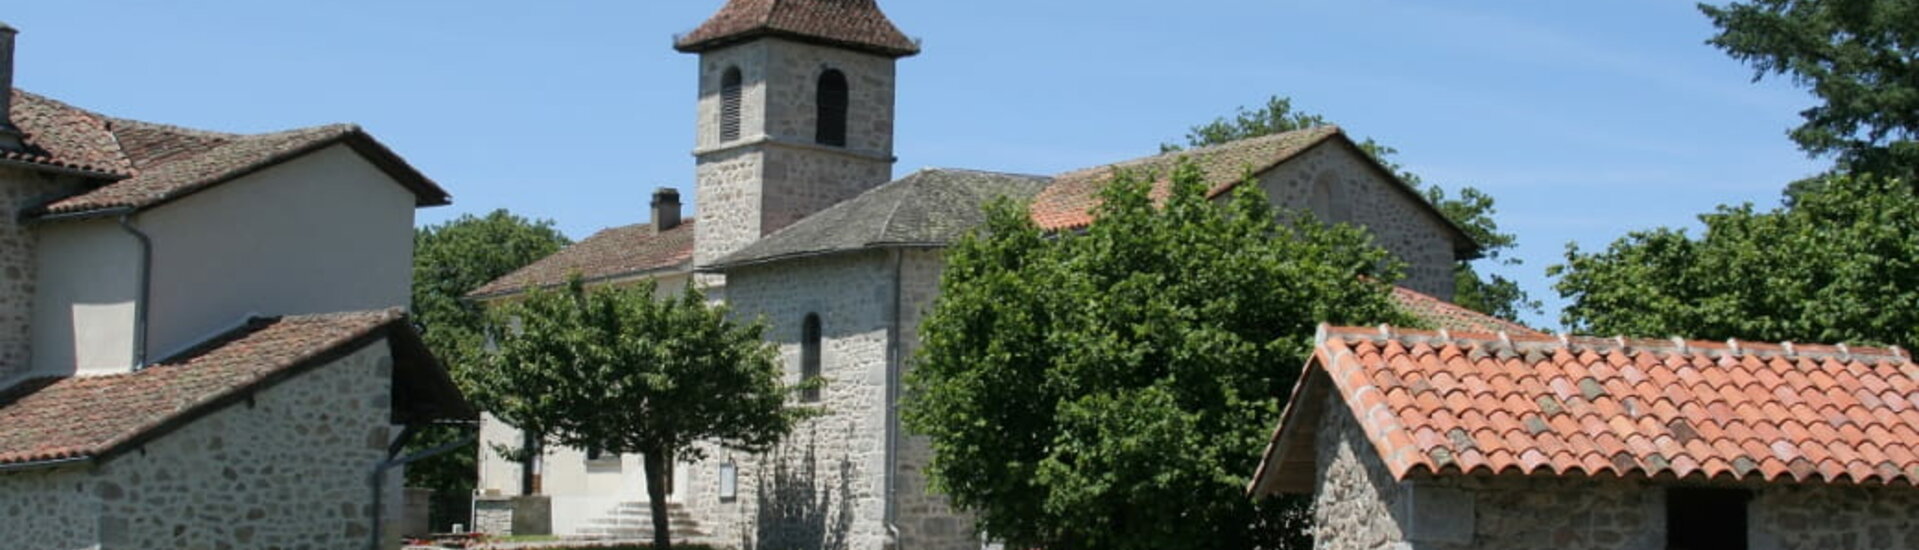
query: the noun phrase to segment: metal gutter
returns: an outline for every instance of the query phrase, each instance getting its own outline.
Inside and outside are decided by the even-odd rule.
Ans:
[[[149,305],[152,275],[152,242],[150,236],[134,226],[132,218],[135,212],[130,209],[118,215],[118,225],[136,238],[140,246],[139,285],[135,305],[135,328],[133,337],[134,373],[143,370],[148,366],[148,345]]]
[[[91,179],[101,179],[115,181],[126,179],[132,176],[125,174],[97,171],[81,168],[61,166],[17,159],[0,158],[0,165],[14,166],[24,169],[49,173],[60,175],[73,176]]]
[[[745,267],[749,267],[789,260],[812,258],[873,250],[926,249],[944,248],[950,246],[951,242],[869,242],[853,248],[832,248],[789,253],[741,261],[708,264],[694,268],[693,272],[709,274],[722,273],[728,270]]]
[[[889,309],[886,384],[886,468],[884,478],[884,506],[883,521],[887,534],[887,547],[894,550],[900,547],[900,531],[897,524],[897,505],[900,434],[899,409],[900,379],[903,374],[903,362],[901,356],[901,318],[904,250],[896,248],[891,251],[893,262],[893,283],[891,291],[891,305]]]
[[[93,456],[80,457],[10,464],[0,464],[0,474],[32,470],[57,468],[85,463],[90,463],[95,460]]]
[[[416,424],[409,424],[404,427],[399,437],[389,446],[386,459],[376,465],[369,479],[372,493],[372,504],[370,514],[372,531],[369,537],[368,550],[383,550],[384,526],[383,500],[387,472],[391,469],[456,450],[476,440],[477,434],[469,434],[454,442],[412,455],[401,458],[395,458],[413,438],[421,426]]]

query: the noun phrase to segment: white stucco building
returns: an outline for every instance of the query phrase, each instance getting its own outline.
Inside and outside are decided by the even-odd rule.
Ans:
[[[474,292],[478,300],[509,300],[525,288],[559,285],[573,272],[598,285],[656,277],[669,289],[692,277],[743,316],[764,318],[787,363],[791,382],[818,375],[828,382],[817,398],[828,413],[799,429],[780,451],[757,457],[715,449],[709,461],[678,465],[671,493],[677,537],[747,548],[978,548],[971,521],[926,488],[927,442],[901,431],[896,405],[922,316],[936,297],[944,247],[984,220],[982,206],[1000,196],[1030,202],[1033,220],[1047,230],[1070,231],[1089,224],[1097,193],[1119,168],[1163,172],[1183,157],[1197,161],[1217,195],[1239,184],[1246,173],[1276,204],[1369,228],[1378,242],[1410,265],[1400,301],[1442,327],[1525,330],[1451,305],[1455,261],[1477,255],[1477,245],[1405,183],[1366,154],[1337,127],[1316,128],[1053,175],[1027,175],[952,169],[924,170],[894,179],[895,63],[919,52],[919,44],[899,31],[872,0],[730,0],[711,19],[676,41],[678,50],[699,55],[694,175],[700,210],[681,224],[676,192],[656,196],[653,222],[607,230]],[[551,529],[557,534],[647,536],[645,496],[637,457],[597,457],[572,449],[547,448],[532,472],[483,449],[479,480],[482,497],[504,502],[517,495],[542,494],[551,504]],[[512,427],[487,421],[482,449],[522,443]],[[477,528],[507,528],[505,517],[476,518]],[[508,513],[504,504],[481,513]]]
[[[448,194],[356,126],[338,125],[250,135],[204,131],[111,117],[11,88],[14,30],[0,25],[0,247],[0,503],[0,546],[30,550],[391,546],[401,471],[394,469],[369,482],[415,425],[475,416],[407,321],[414,209],[448,203]]]

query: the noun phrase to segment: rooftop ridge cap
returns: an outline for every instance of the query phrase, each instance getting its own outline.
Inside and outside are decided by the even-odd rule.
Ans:
[[[129,118],[101,115],[103,121],[107,123],[109,131],[114,130],[117,125],[139,126],[148,129],[158,130],[204,138],[232,140],[253,135],[265,135],[263,134],[248,134],[190,127],[173,124],[155,122]],[[119,139],[116,133],[115,140]]]
[[[1026,173],[991,170],[973,168],[953,167],[927,166],[915,171],[914,174],[933,172],[956,172],[976,174],[993,175],[1035,179],[1053,179],[1053,176]]]
[[[1219,151],[1250,144],[1279,140],[1283,138],[1323,131],[1329,136],[1344,133],[1338,125],[1328,124],[1251,137],[1200,147],[1160,153],[1142,157],[1136,157],[1114,162],[1060,172],[1058,176],[1076,175],[1106,169],[1119,169],[1160,160],[1214,153]]]

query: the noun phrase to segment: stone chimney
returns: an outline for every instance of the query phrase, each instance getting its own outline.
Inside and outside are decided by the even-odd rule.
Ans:
[[[3,22],[0,22],[0,149],[19,149],[23,147],[23,134],[14,123],[12,113],[14,63],[14,47],[17,30]]]
[[[651,202],[652,214],[652,223],[656,232],[664,232],[678,227],[682,222],[682,206],[678,190],[668,187],[662,187],[655,191]]]

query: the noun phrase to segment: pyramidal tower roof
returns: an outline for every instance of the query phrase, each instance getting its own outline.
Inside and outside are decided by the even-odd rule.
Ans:
[[[676,39],[675,49],[691,53],[702,52],[763,37],[775,37],[858,50],[896,58],[919,54],[919,45],[896,27],[883,13],[875,0],[730,0],[721,10],[695,30]]]

